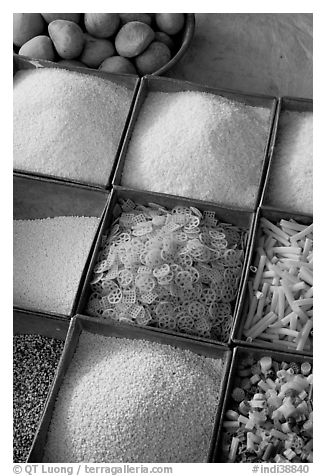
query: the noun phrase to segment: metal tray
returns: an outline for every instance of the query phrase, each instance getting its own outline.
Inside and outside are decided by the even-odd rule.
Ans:
[[[13,183],[13,211],[14,219],[36,219],[60,216],[91,216],[100,218],[99,224],[91,245],[90,251],[80,278],[79,286],[74,299],[69,315],[58,314],[50,312],[45,312],[44,314],[59,316],[66,318],[74,315],[79,296],[86,274],[96,239],[101,229],[104,213],[108,203],[109,194],[106,190],[92,189],[80,185],[64,183],[59,181],[14,174]],[[28,309],[43,314],[43,309]],[[15,308],[19,309],[19,305]]]
[[[152,202],[159,204],[167,208],[171,209],[177,205],[181,205],[187,207],[192,206],[197,208],[202,211],[206,210],[215,211],[217,217],[222,221],[242,227],[248,230],[247,244],[244,255],[244,261],[237,295],[233,310],[233,324],[237,320],[240,292],[246,272],[250,243],[253,231],[254,219],[254,213],[248,211],[223,208],[209,202],[205,202],[188,199],[165,194],[161,194],[153,192],[146,192],[129,189],[118,186],[114,186],[110,197],[110,201],[104,217],[102,229],[104,231],[108,229],[121,212],[118,206],[118,199],[130,199],[136,203],[146,205]],[[98,253],[101,242],[102,233],[97,238],[90,264],[84,283],[76,310],[78,314],[86,314],[86,308],[90,292],[90,282],[92,278],[93,270],[96,263]],[[155,328],[150,326],[142,326],[150,329],[155,332],[179,336],[189,339],[216,344],[218,341],[211,339],[202,338],[198,336],[193,336],[159,328]],[[219,342],[222,346],[227,344]],[[231,341],[229,338],[228,345]],[[93,316],[92,319],[97,319]]]
[[[257,360],[264,356],[269,356],[274,360],[278,362],[296,362],[300,363],[308,361],[311,365],[313,362],[312,356],[303,355],[299,355],[287,352],[280,352],[267,349],[249,349],[242,346],[238,346],[233,349],[233,353],[231,363],[229,375],[226,387],[224,400],[220,417],[220,425],[218,429],[217,442],[213,452],[213,462],[219,462],[217,463],[225,462],[223,458],[222,443],[222,439],[223,429],[222,424],[224,420],[225,414],[229,407],[235,374],[237,370],[239,362],[250,353]]]
[[[270,108],[269,132],[264,151],[264,157],[262,157],[261,176],[259,185],[257,188],[257,196],[254,208],[248,210],[253,211],[258,205],[262,188],[264,183],[268,159],[269,142],[276,109],[277,100],[273,96],[246,94],[239,91],[212,88],[204,85],[200,85],[192,82],[154,76],[147,76],[142,78],[137,94],[134,108],[126,133],[113,179],[113,185],[121,185],[121,181],[128,148],[137,119],[140,113],[148,92],[168,92],[196,91],[214,94],[235,101],[252,106],[258,106]],[[225,206],[222,202],[219,206]]]
[[[69,322],[58,317],[54,317],[25,311],[14,310],[13,315],[13,335],[24,334],[36,334],[65,341],[69,327]],[[56,377],[55,376],[49,388],[48,395],[38,424],[34,439],[38,433],[42,421],[44,416],[44,412],[48,402],[54,383]],[[58,371],[58,366],[55,374],[56,375]],[[33,443],[31,448],[33,447]]]
[[[79,337],[82,331],[108,336],[133,339],[143,339],[162,344],[167,344],[176,347],[189,350],[195,353],[213,358],[224,358],[225,364],[225,370],[220,389],[220,399],[218,404],[214,426],[213,434],[209,451],[208,462],[212,462],[212,457],[216,442],[216,438],[219,425],[221,408],[231,359],[231,351],[221,346],[212,345],[207,343],[193,342],[179,336],[160,334],[148,329],[126,325],[121,323],[113,323],[99,322],[93,319],[83,316],[77,315],[71,321],[63,354],[59,364],[57,372],[38,431],[35,437],[29,456],[28,461],[33,463],[42,462],[47,435],[56,399],[68,367],[72,359],[78,344]]]
[[[254,231],[252,237],[248,254],[248,260],[245,275],[240,294],[238,306],[238,311],[235,323],[231,333],[231,342],[236,345],[247,346],[253,349],[263,347],[255,342],[250,343],[242,339],[242,334],[243,328],[245,321],[248,304],[247,286],[250,270],[250,266],[254,258],[256,249],[260,218],[263,217],[267,218],[270,222],[277,222],[281,219],[285,219],[287,220],[292,218],[300,223],[308,225],[313,222],[313,216],[287,212],[266,206],[259,208],[256,214],[254,225]],[[264,347],[267,349],[276,349],[282,352],[288,352],[282,347],[278,347],[274,344],[266,342]],[[291,353],[301,355],[312,355],[312,352],[306,352],[293,350]]]
[[[280,116],[284,111],[307,112],[313,112],[313,100],[311,99],[288,97],[282,97],[278,99],[276,111],[271,134],[268,154],[265,180],[262,187],[262,191],[259,205],[274,208],[272,203],[268,203],[267,196],[267,192],[271,175],[271,172],[273,164],[274,153],[279,131]],[[292,213],[299,215],[303,213],[299,210]],[[285,207],[283,211],[287,212],[288,211]]]
[[[80,181],[63,177],[39,173],[18,169],[13,170],[18,174],[27,174],[33,176],[51,178],[56,179],[60,181],[78,184],[87,185],[93,188],[107,189],[111,187],[112,180],[124,138],[134,105],[136,96],[140,83],[140,81],[137,75],[125,74],[120,74],[104,72],[85,67],[86,68],[72,66],[68,66],[45,60],[34,60],[25,56],[14,54],[13,59],[13,68],[14,76],[17,71],[21,70],[41,68],[51,68],[62,69],[79,73],[91,76],[98,77],[124,87],[133,92],[133,94],[129,110],[120,139],[113,163],[112,169],[108,177],[108,180],[105,186],[102,185],[90,184],[84,181]]]

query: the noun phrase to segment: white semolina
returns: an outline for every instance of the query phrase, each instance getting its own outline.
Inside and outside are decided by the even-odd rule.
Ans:
[[[14,305],[19,307],[63,314],[70,314],[83,270],[100,220],[94,217],[57,217],[48,219],[26,220],[14,220],[13,253],[13,273],[14,289],[13,293]]]
[[[275,150],[272,158],[269,181],[266,194],[266,203],[277,208],[304,213],[313,213],[313,116],[312,112],[306,112],[284,111],[280,116],[278,133],[275,146]]]
[[[43,462],[92,462],[99,463],[128,462],[132,463],[177,462],[205,462],[209,449],[224,366],[223,360],[202,357],[189,351],[147,341],[103,336],[82,332],[76,351],[68,369],[56,401],[44,454]]]
[[[112,168],[120,139],[132,101],[132,91],[107,80],[89,75],[59,69],[46,68],[20,71],[14,77],[13,111],[14,115],[13,129],[14,133],[13,155],[15,169],[55,176],[92,184],[106,185]]]
[[[270,109],[254,107],[226,99],[212,94],[199,92],[183,92],[173,93],[149,92],[136,123],[127,153],[122,179],[122,185],[135,188],[178,195],[196,199],[212,201],[230,206],[238,207],[253,208],[257,197],[263,164],[265,147],[268,139],[270,116]]]

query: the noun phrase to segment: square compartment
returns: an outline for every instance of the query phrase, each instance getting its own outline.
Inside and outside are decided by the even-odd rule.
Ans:
[[[217,408],[213,432],[208,457],[208,462],[212,462],[212,456],[216,443],[216,439],[220,418],[220,414],[231,358],[231,351],[221,346],[198,342],[192,342],[183,337],[165,334],[160,334],[149,329],[114,323],[99,322],[85,316],[77,315],[70,322],[70,326],[66,345],[54,383],[45,411],[31,450],[28,462],[38,463],[42,462],[44,450],[47,438],[47,434],[51,420],[57,396],[64,379],[67,370],[72,360],[77,347],[80,335],[84,331],[96,334],[121,338],[146,340],[157,343],[170,345],[174,347],[191,351],[198,354],[212,358],[224,358],[224,375],[221,381],[220,390],[220,396]]]
[[[308,355],[312,355],[312,349],[310,352],[304,351],[298,351],[281,346],[265,341],[264,345],[256,343],[254,339],[252,342],[247,342],[243,336],[243,330],[249,306],[247,284],[249,279],[250,267],[254,262],[259,232],[260,217],[263,217],[275,224],[282,219],[288,220],[292,218],[299,223],[307,226],[313,223],[313,217],[309,215],[296,214],[274,209],[270,207],[261,207],[257,213],[254,228],[248,259],[248,264],[239,299],[239,303],[238,312],[235,324],[233,328],[231,338],[233,343],[237,345],[245,345],[254,349],[264,347],[267,349],[276,349],[280,351]]]
[[[110,197],[110,202],[104,218],[101,233],[98,237],[91,261],[77,307],[76,313],[86,315],[86,310],[88,299],[91,293],[90,285],[100,246],[103,233],[112,228],[112,224],[121,213],[121,209],[118,201],[130,199],[135,203],[146,205],[150,203],[154,203],[170,209],[178,205],[186,207],[195,206],[201,211],[214,211],[217,218],[223,222],[232,224],[247,229],[247,239],[246,246],[244,250],[244,260],[236,300],[232,303],[233,321],[233,326],[236,321],[238,313],[238,305],[242,284],[246,270],[250,241],[253,229],[254,219],[254,213],[247,211],[223,208],[208,202],[201,202],[189,199],[162,194],[132,190],[114,186],[113,190]],[[216,340],[201,337],[150,326],[142,326],[150,329],[154,332],[169,334],[211,343],[216,344],[227,345]],[[99,318],[91,317],[95,320]],[[228,343],[231,343],[229,338]]]
[[[131,96],[129,111],[125,119],[125,124],[122,130],[118,146],[113,159],[111,171],[108,170],[107,183],[103,184],[90,183],[85,180],[80,180],[68,177],[62,176],[51,175],[44,173],[22,169],[15,168],[14,171],[19,174],[27,174],[32,176],[50,178],[56,179],[61,181],[75,183],[84,185],[88,185],[95,188],[107,188],[111,187],[112,180],[123,141],[124,136],[130,119],[140,82],[138,76],[129,74],[118,74],[98,71],[87,67],[83,68],[63,65],[49,61],[43,60],[33,60],[24,56],[14,55],[14,75],[20,70],[24,70],[42,68],[52,68],[75,72],[84,75],[102,79],[126,88],[131,91],[132,97]]]
[[[89,251],[88,256],[83,266],[83,271],[80,276],[78,288],[75,293],[74,298],[70,306],[70,312],[67,314],[60,314],[37,308],[27,308],[27,310],[53,315],[59,315],[63,317],[70,317],[74,315],[83,281],[86,274],[94,244],[102,224],[102,218],[108,202],[109,193],[104,190],[94,189],[84,186],[69,184],[52,180],[32,178],[28,176],[14,175],[13,184],[13,210],[14,220],[31,220],[49,218],[63,216],[96,217],[100,219],[92,240],[89,244]],[[15,306],[19,309],[26,310],[18,305]]]
[[[13,334],[17,335],[21,334],[25,335],[30,334],[38,335],[61,340],[65,342],[69,326],[69,321],[58,317],[33,313],[24,311],[14,310],[13,317]],[[44,415],[45,409],[47,406],[52,387],[54,383],[55,375],[49,387],[48,395],[44,404],[34,437],[35,438]],[[57,373],[61,362],[59,361],[56,372]],[[27,456],[26,461],[29,460]],[[33,442],[30,449],[31,450]]]
[[[239,366],[248,355],[252,355],[255,361],[265,356],[270,356],[272,360],[280,363],[284,361],[288,363],[293,362],[300,364],[307,361],[312,367],[313,361],[311,356],[300,355],[286,352],[279,352],[266,349],[256,349],[252,348],[250,349],[242,346],[234,347],[228,381],[225,392],[225,396],[222,407],[220,419],[220,423],[217,435],[217,442],[212,456],[213,458],[213,462],[220,463],[227,463],[227,459],[223,456],[223,444],[222,440],[223,434],[223,424],[227,410],[231,408],[232,398],[231,396],[237,371]]]
[[[281,97],[278,101],[270,142],[268,154],[269,159],[268,159],[265,183],[263,184],[261,197],[260,206],[271,208],[275,208],[289,212],[289,208],[276,206],[268,199],[268,190],[272,174],[273,161],[275,161],[276,153],[275,147],[276,147],[280,131],[280,119],[283,112],[291,111],[294,112],[313,112],[313,100],[309,99],[289,97]],[[294,210],[290,212],[298,215],[305,214],[302,210]],[[314,186],[311,182],[311,188]]]
[[[134,109],[127,130],[122,147],[117,166],[113,179],[113,184],[117,186],[121,186],[122,182],[123,171],[131,138],[144,102],[149,92],[159,92],[168,93],[185,92],[189,91],[207,93],[222,97],[236,102],[245,104],[249,106],[264,107],[270,110],[268,128],[264,150],[261,160],[260,180],[257,186],[255,203],[253,207],[240,206],[241,208],[252,211],[255,210],[260,200],[261,189],[264,183],[268,159],[268,149],[273,122],[277,103],[276,98],[271,96],[247,94],[237,91],[216,89],[190,82],[167,78],[149,76],[142,78],[137,95]],[[217,204],[223,207],[234,208],[222,201]],[[201,201],[201,200],[189,197],[185,197],[191,200]],[[214,203],[218,202],[210,199],[208,201]],[[131,189],[133,187],[122,185],[127,188]],[[163,194],[171,195],[170,193],[162,192]],[[179,195],[172,195],[177,197]]]

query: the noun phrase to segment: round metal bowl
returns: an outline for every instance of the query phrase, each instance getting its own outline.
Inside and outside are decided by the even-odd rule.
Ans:
[[[175,65],[181,58],[189,47],[194,35],[195,27],[195,13],[185,13],[185,24],[183,30],[176,37],[179,47],[173,57],[166,64],[156,71],[150,74],[155,76],[159,75],[163,75]]]

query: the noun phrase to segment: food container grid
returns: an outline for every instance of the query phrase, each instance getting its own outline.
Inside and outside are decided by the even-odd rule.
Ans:
[[[155,203],[170,209],[178,205],[189,207],[190,206],[196,207],[201,211],[214,211],[216,215],[221,221],[239,226],[247,229],[248,233],[243,265],[239,286],[235,302],[233,308],[233,324],[235,323],[238,310],[238,305],[242,284],[246,271],[250,242],[253,230],[254,220],[254,213],[247,211],[223,208],[208,202],[201,202],[189,199],[163,194],[133,190],[118,186],[114,186],[110,197],[110,201],[103,221],[102,232],[110,228],[115,219],[120,216],[121,210],[118,201],[122,199],[126,200],[129,199],[136,203],[146,205],[149,203]],[[94,267],[96,263],[102,235],[98,235],[87,274],[80,297],[76,311],[79,314],[86,314],[86,308],[88,299],[91,292],[90,287]],[[144,326],[156,332],[175,335],[181,335],[186,338],[216,344],[218,341],[197,336],[193,336],[159,328],[155,328],[150,326]],[[220,342],[218,343],[222,345],[227,345]]]
[[[312,352],[288,351],[267,343],[264,347],[243,340],[242,336],[247,300],[246,287],[255,250],[255,239],[257,235],[260,217],[264,217],[273,222],[293,218],[302,224],[311,224],[313,216],[276,209],[266,204],[266,192],[277,134],[280,114],[283,110],[312,111],[312,101],[298,98],[279,98],[276,109],[276,98],[256,95],[246,95],[240,92],[214,89],[183,81],[150,76],[139,80],[129,75],[110,75],[85,68],[63,67],[58,64],[40,60],[31,60],[14,54],[14,70],[42,67],[62,68],[109,79],[125,85],[134,91],[134,97],[121,138],[113,169],[107,185],[109,188],[113,176],[113,188],[110,194],[101,188],[73,182],[67,179],[52,177],[52,179],[18,170],[14,174],[14,218],[19,219],[34,219],[62,215],[97,216],[101,218],[79,285],[70,316],[42,313],[42,309],[30,310],[14,308],[14,333],[37,333],[51,337],[66,338],[69,322],[67,317],[84,313],[89,294],[89,285],[103,233],[112,223],[116,216],[116,206],[119,199],[129,199],[142,204],[153,202],[172,209],[175,205],[194,206],[202,210],[214,210],[223,221],[247,227],[248,237],[242,274],[234,310],[234,323],[229,342],[225,345],[211,340],[147,326],[143,327],[114,322],[105,322],[97,319],[79,315],[71,320],[63,354],[57,370],[28,460],[30,462],[40,462],[56,397],[68,366],[72,358],[82,330],[111,336],[145,339],[177,346],[210,356],[224,353],[226,357],[225,376],[222,385],[208,462],[221,462],[221,447],[222,421],[228,405],[235,372],[242,355],[250,352],[257,358],[269,354],[274,360],[300,362],[305,361],[312,362]],[[241,210],[228,208],[212,203],[165,194],[128,189],[120,186],[122,173],[129,142],[139,113],[148,91],[174,92],[179,91],[199,91],[208,92],[253,105],[267,105],[271,108],[270,134],[266,146],[255,210]],[[231,365],[231,353],[230,348],[234,348]]]
[[[308,362],[312,365],[313,361],[312,357],[303,354],[301,355],[296,355],[292,353],[273,351],[268,349],[256,348],[249,348],[242,346],[238,346],[233,349],[232,359],[225,391],[225,395],[220,416],[220,424],[218,430],[216,444],[212,457],[212,461],[217,463],[226,462],[223,458],[222,443],[222,437],[223,431],[222,424],[224,420],[225,414],[229,407],[230,407],[231,395],[236,372],[240,362],[250,354],[257,360],[265,356],[269,356],[274,360],[280,363],[284,361],[287,362],[294,362],[299,363]]]
[[[24,334],[33,334],[40,335],[51,338],[59,339],[65,341],[66,339],[69,327],[69,321],[61,319],[58,317],[40,314],[26,311],[14,310],[13,315],[13,335]],[[44,414],[47,403],[50,397],[55,378],[54,378],[50,386],[46,402],[35,434],[35,438],[38,433]],[[58,372],[58,366],[56,372]]]
[[[275,148],[277,141],[279,130],[280,115],[285,111],[306,112],[313,112],[313,100],[311,99],[288,97],[282,97],[278,99],[271,135],[270,139],[267,164],[266,165],[266,171],[265,180],[262,187],[259,205],[273,208],[273,204],[267,202],[267,192],[274,158]],[[294,214],[300,215],[301,211],[294,211]],[[284,211],[287,212],[287,211],[284,207]]]
[[[111,186],[113,176],[122,145],[124,136],[130,119],[140,82],[138,76],[129,74],[118,74],[98,71],[87,67],[83,68],[79,67],[62,65],[60,64],[45,60],[34,60],[21,55],[14,54],[13,61],[13,70],[15,75],[18,70],[22,70],[40,68],[53,68],[62,69],[100,78],[107,80],[121,86],[123,86],[133,92],[133,96],[131,101],[129,110],[124,127],[121,133],[119,144],[114,159],[112,168],[105,186],[92,184],[82,181],[39,173],[26,171],[27,170],[13,169],[18,174],[27,174],[32,176],[41,177],[52,178],[60,181],[73,183],[87,185],[93,188],[104,188],[109,189]]]
[[[147,96],[148,92],[163,92],[168,93],[189,91],[193,91],[209,93],[252,106],[265,107],[270,110],[269,127],[269,131],[264,150],[264,157],[262,157],[262,163],[260,181],[257,191],[254,209],[258,206],[261,192],[264,182],[268,160],[270,136],[275,114],[277,101],[275,97],[271,96],[247,94],[237,91],[223,89],[222,90],[201,85],[192,82],[153,76],[146,76],[141,79],[140,87],[137,94],[133,111],[128,125],[115,172],[112,183],[117,186],[121,185],[124,166],[130,140],[143,104]],[[221,202],[220,207],[225,205]]]
[[[233,344],[238,345],[247,346],[254,349],[257,348],[261,348],[262,346],[254,342],[247,342],[243,337],[243,329],[245,322],[248,309],[248,303],[247,284],[249,276],[251,263],[253,261],[257,245],[257,238],[259,230],[260,217],[264,217],[273,223],[275,223],[282,219],[289,220],[291,218],[300,223],[309,226],[313,221],[313,216],[293,213],[275,209],[270,207],[260,207],[256,214],[253,233],[249,251],[247,265],[239,299],[239,304],[238,311],[235,323],[231,333],[231,339]],[[267,349],[276,349],[281,352],[287,351],[282,347],[277,347],[277,345],[266,342],[265,347]],[[293,350],[291,353],[301,355],[312,355],[312,352],[306,352]]]
[[[149,329],[135,327],[119,323],[105,323],[94,320],[85,316],[77,315],[70,321],[70,325],[63,354],[61,358],[53,385],[36,435],[27,462],[42,462],[43,454],[50,422],[56,399],[66,372],[72,359],[78,343],[79,337],[82,331],[108,336],[132,339],[143,339],[162,344],[166,344],[183,349],[186,349],[198,354],[213,358],[223,358],[224,362],[224,376],[222,379],[220,389],[220,397],[216,413],[214,428],[208,455],[208,462],[211,462],[215,446],[223,399],[224,392],[231,359],[231,351],[221,346],[212,345],[208,343],[194,342],[179,336],[157,333]]]
[[[83,281],[87,271],[95,240],[101,229],[104,213],[108,203],[109,194],[107,191],[74,184],[70,184],[58,181],[41,178],[32,177],[20,174],[14,174],[13,185],[13,211],[14,219],[19,220],[27,220],[61,216],[83,216],[98,217],[100,221],[90,247],[90,251],[80,278],[79,286],[75,296],[69,316],[60,314],[59,316],[63,318],[68,318],[75,314],[75,311]],[[29,309],[29,310],[42,313],[43,309]],[[57,315],[56,313],[48,312],[44,314]]]

